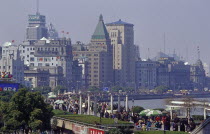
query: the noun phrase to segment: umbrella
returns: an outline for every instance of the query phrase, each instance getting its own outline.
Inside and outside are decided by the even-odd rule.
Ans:
[[[62,100],[57,100],[53,103],[59,104],[63,104],[65,102]]]
[[[152,116],[161,115],[163,113],[161,111],[157,110],[153,110],[149,111],[146,115],[147,116]]]
[[[65,101],[61,100],[60,99],[59,104],[63,104],[64,102]]]
[[[51,95],[47,97],[50,99],[56,98],[56,95]]]
[[[147,113],[151,111],[151,109],[147,109],[142,111],[138,114],[141,116],[146,116]]]
[[[60,101],[61,100],[57,100],[53,103],[59,103]]]

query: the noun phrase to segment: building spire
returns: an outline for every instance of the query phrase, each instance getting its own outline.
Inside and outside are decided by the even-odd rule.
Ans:
[[[37,0],[37,12],[35,13],[39,14],[39,0]]]
[[[199,61],[200,59],[200,49],[198,45],[197,47],[198,59]]]
[[[109,39],[109,35],[107,31],[106,27],[103,20],[103,16],[101,15],[100,15],[98,24],[97,25],[93,35],[92,34],[92,39]]]
[[[102,14],[100,14],[99,21],[103,21],[103,17]]]

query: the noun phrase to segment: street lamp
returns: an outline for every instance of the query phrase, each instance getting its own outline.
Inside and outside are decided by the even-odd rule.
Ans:
[[[133,106],[134,108],[134,99],[132,99]]]

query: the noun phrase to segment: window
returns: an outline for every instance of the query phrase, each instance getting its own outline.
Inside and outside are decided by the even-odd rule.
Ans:
[[[30,63],[30,66],[34,66],[34,63]]]
[[[42,66],[42,63],[38,63],[38,66]]]
[[[30,61],[34,61],[34,57],[32,57],[31,56]]]

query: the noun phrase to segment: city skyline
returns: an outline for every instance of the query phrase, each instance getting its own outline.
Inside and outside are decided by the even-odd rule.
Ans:
[[[79,1],[69,2],[65,0],[61,2],[55,1],[50,1],[51,5],[49,7],[49,0],[40,2],[40,13],[46,16],[47,24],[52,22],[60,33],[62,31],[70,32],[70,36],[74,44],[78,40],[88,44],[94,27],[97,23],[98,16],[102,13],[104,17],[105,23],[113,22],[121,19],[126,22],[134,24],[135,39],[134,43],[140,46],[140,53],[142,58],[154,57],[158,51],[164,51],[164,32],[165,34],[165,41],[166,43],[165,52],[173,53],[174,49],[176,50],[177,54],[187,59],[192,63],[195,63],[197,59],[197,46],[200,46],[201,58],[205,63],[209,63],[207,56],[209,48],[210,49],[208,36],[210,33],[210,21],[208,18],[208,6],[209,2],[205,0],[199,2],[195,0],[177,1],[174,0],[169,2],[164,0],[156,1],[152,0],[148,1],[143,0],[130,2],[126,0],[122,2],[116,1],[98,1],[94,0],[91,2]],[[1,44],[5,42],[14,40],[19,44],[25,39],[25,28],[27,25],[27,20],[28,14],[36,14],[36,0],[21,0],[18,2],[9,0],[4,2],[0,6],[0,17],[8,21],[0,21],[0,42]],[[58,11],[54,11],[55,6],[64,6]],[[94,9],[90,8],[94,5]],[[150,52],[148,52],[148,48],[150,48]],[[67,6],[70,5],[75,4],[72,6]],[[4,14],[6,10],[7,14]],[[107,6],[102,6],[106,4]]]

